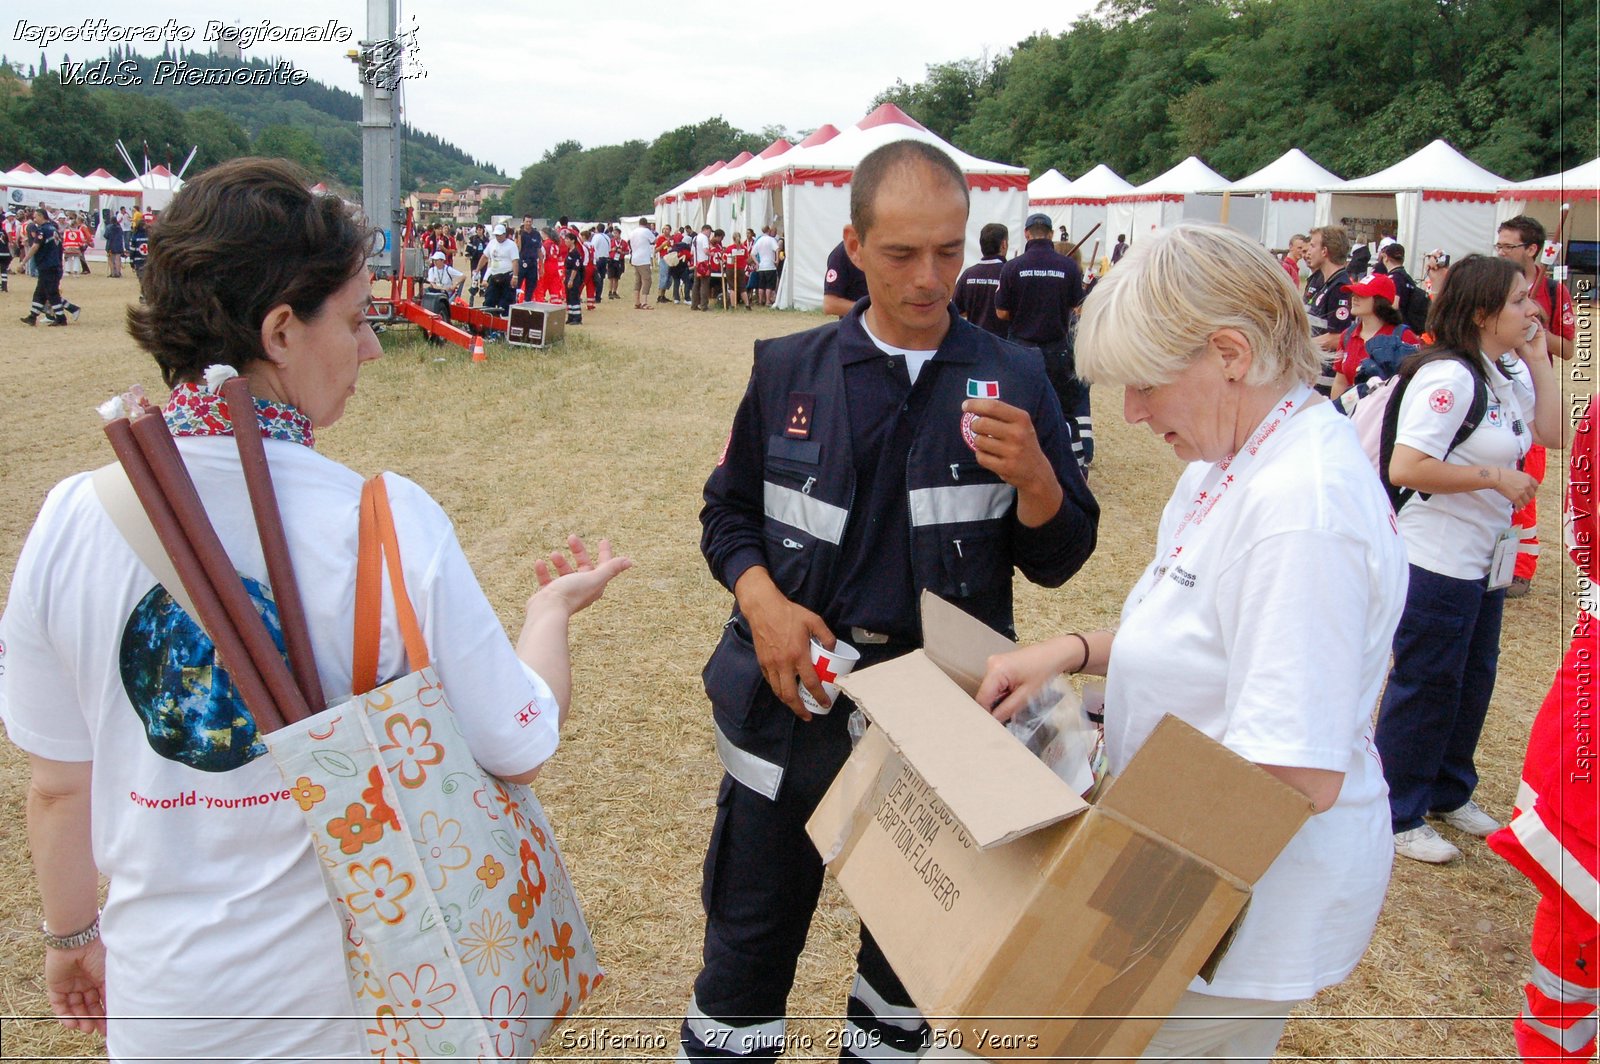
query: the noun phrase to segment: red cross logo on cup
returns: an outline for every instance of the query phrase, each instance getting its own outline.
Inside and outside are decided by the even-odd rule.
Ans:
[[[831,668],[831,660],[824,655],[819,657],[814,667],[818,677],[823,683],[832,683],[836,681],[837,675]]]

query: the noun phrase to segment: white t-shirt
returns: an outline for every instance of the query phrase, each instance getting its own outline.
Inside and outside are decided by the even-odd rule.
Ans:
[[[448,291],[454,289],[464,276],[460,271],[449,265],[437,265],[429,268],[425,282],[427,286],[434,287]]]
[[[1489,391],[1486,411],[1476,430],[1446,457],[1444,452],[1465,418],[1473,393],[1472,371],[1457,359],[1440,359],[1419,368],[1403,396],[1395,441],[1453,465],[1513,468],[1533,442],[1528,420],[1535,406],[1531,377],[1519,358],[1501,361],[1511,375],[1510,381],[1492,366],[1485,366]],[[1487,576],[1495,539],[1510,526],[1513,509],[1509,499],[1491,488],[1476,491],[1411,497],[1400,510],[1399,521],[1411,563],[1429,571],[1457,579],[1477,580]]]
[[[751,253],[756,263],[756,269],[760,271],[768,271],[777,269],[777,260],[778,244],[776,239],[769,234],[763,233],[756,240],[751,248]]]
[[[1253,763],[1342,771],[1344,782],[1335,806],[1307,821],[1256,885],[1248,913],[1212,984],[1196,979],[1189,989],[1209,995],[1286,1001],[1305,999],[1347,977],[1370,941],[1386,890],[1393,854],[1387,794],[1369,722],[1388,668],[1391,641],[1402,610],[1407,586],[1406,556],[1381,488],[1350,424],[1329,403],[1316,403],[1288,420],[1263,447],[1239,494],[1226,496],[1183,537],[1180,559],[1166,565],[1176,531],[1211,466],[1197,461],[1184,472],[1162,516],[1156,555],[1124,606],[1107,674],[1105,732],[1110,770],[1120,774],[1166,713],[1172,713]],[[1239,810],[1241,830],[1248,830],[1248,810]]]
[[[230,701],[207,687],[214,676],[209,642],[138,560],[98,501],[87,473],[62,482],[50,493],[20,555],[0,629],[0,716],[13,743],[46,759],[93,763],[91,811],[94,860],[111,885],[101,927],[108,952],[109,1048],[113,1058],[221,1057],[291,1059],[365,1055],[360,1025],[348,1019],[282,1019],[352,1014],[341,925],[326,895],[306,823],[276,766]],[[493,772],[518,775],[545,761],[558,745],[558,709],[547,686],[518,660],[440,508],[417,485],[391,473],[387,479],[408,586],[434,661],[474,757]],[[265,442],[326,696],[337,702],[350,693],[360,476],[301,445],[269,439]],[[232,439],[179,439],[178,443],[219,534],[238,570],[265,586],[265,569]],[[387,590],[379,678],[388,680],[406,672],[402,643]],[[531,701],[538,710],[525,727],[516,716]]]
[[[709,251],[711,244],[710,237],[703,232],[696,235],[693,242],[693,264],[698,265],[707,261],[709,257]]]
[[[519,252],[516,244],[508,238],[493,238],[486,247],[484,259],[484,276],[495,276],[511,273],[519,260]]]
[[[630,263],[635,266],[648,266],[652,264],[654,257],[655,234],[647,227],[639,226],[629,235]]]
[[[898,347],[886,343],[876,336],[867,325],[864,316],[861,322],[863,330],[874,345],[886,354],[904,357],[911,384],[915,384],[923,366],[937,354],[937,350],[917,350]]]
[[[597,231],[591,239],[590,245],[597,260],[608,258],[611,250],[611,242],[609,236],[603,232]]]

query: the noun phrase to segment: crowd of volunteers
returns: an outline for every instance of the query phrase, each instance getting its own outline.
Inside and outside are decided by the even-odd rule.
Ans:
[[[965,176],[939,148],[900,140],[863,158],[850,181],[850,218],[824,276],[825,325],[756,344],[750,378],[703,494],[701,553],[733,603],[703,673],[721,778],[703,864],[704,946],[681,1026],[681,1060],[770,1059],[785,1049],[791,992],[826,870],[804,827],[867,725],[844,693],[830,700],[812,655],[848,644],[865,669],[920,647],[919,596],[929,590],[1014,639],[1013,573],[1052,589],[1081,571],[1099,540],[1090,387],[1120,389],[1124,419],[1146,427],[1184,463],[1114,629],[1067,632],[990,658],[975,700],[1003,722],[1063,673],[1104,677],[1104,763],[1116,775],[1171,713],[1300,793],[1313,813],[1262,877],[1214,978],[1193,980],[1143,1059],[1271,1061],[1291,1010],[1353,972],[1374,933],[1396,856],[1438,865],[1459,857],[1461,839],[1481,836],[1540,887],[1532,972],[1515,1035],[1525,1059],[1586,1059],[1594,1052],[1600,860],[1595,782],[1570,766],[1562,708],[1592,696],[1595,635],[1587,614],[1535,727],[1509,825],[1477,804],[1475,752],[1493,691],[1505,599],[1528,591],[1544,449],[1568,446],[1556,364],[1577,346],[1573,302],[1542,264],[1547,235],[1533,218],[1510,219],[1482,255],[1428,254],[1418,282],[1392,238],[1356,250],[1341,226],[1320,226],[1277,254],[1227,226],[1187,222],[1127,242],[1089,270],[1047,214],[1028,216],[1016,255],[1006,226],[983,227],[980,260],[962,269],[970,198]],[[43,909],[46,989],[64,1024],[107,1034],[111,1059],[364,1057],[363,1036],[335,1004],[361,988],[295,801],[241,806],[201,823],[173,795],[243,798],[281,787],[245,704],[224,680],[207,636],[153,579],[81,473],[52,490],[19,557],[0,628],[0,718],[31,764],[27,822]],[[101,238],[136,257],[141,297],[128,326],[172,390],[162,410],[228,552],[268,610],[271,597],[210,366],[228,365],[251,380],[327,692],[349,692],[361,477],[315,452],[315,431],[342,417],[362,366],[381,352],[367,320],[366,228],[287,164],[236,159],[191,180],[152,229],[144,217],[106,222]],[[509,782],[527,784],[556,749],[571,690],[566,627],[630,562],[574,540],[541,564],[519,638],[506,639],[440,507],[408,480],[386,473],[410,595],[474,759]],[[704,311],[772,306],[785,256],[780,232],[615,224],[537,226],[423,231],[427,291],[501,310],[523,301],[565,304],[569,323],[612,300]],[[863,924],[840,1058],[905,1059],[928,1051],[933,1033],[869,929]],[[6,234],[41,285],[32,313],[58,323],[76,310],[59,297],[62,263],[86,242],[46,215]],[[1586,416],[1571,460],[1573,558],[1588,573],[1593,459]],[[404,617],[385,612],[379,676],[405,673]],[[420,998],[392,1014],[427,1018]]]
[[[783,242],[774,227],[729,233],[721,229],[660,226],[646,217],[626,226],[621,222],[576,225],[563,216],[555,226],[538,227],[530,215],[514,228],[500,222],[454,231],[437,222],[425,229],[419,243],[429,263],[424,288],[475,305],[481,295],[483,307],[503,313],[514,304],[525,302],[562,303],[569,308],[568,324],[582,324],[582,312],[623,298],[624,278],[631,274],[633,309],[652,309],[661,304],[687,305],[694,311],[772,306],[784,257]],[[464,256],[465,271],[456,268],[458,256]]]

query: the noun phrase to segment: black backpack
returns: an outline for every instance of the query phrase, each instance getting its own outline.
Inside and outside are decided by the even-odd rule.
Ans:
[[[1388,471],[1396,442],[1402,399],[1416,372],[1427,363],[1443,359],[1456,359],[1469,367],[1473,381],[1473,393],[1464,418],[1444,454],[1445,459],[1478,428],[1488,408],[1488,384],[1479,362],[1448,351],[1435,351],[1413,359],[1397,374],[1383,414],[1379,452],[1379,474],[1393,510],[1397,513],[1412,496],[1428,499],[1430,493],[1419,493],[1415,489],[1398,487],[1390,481]],[[1511,375],[1499,361],[1495,360],[1495,368],[1507,380]]]
[[[1405,274],[1404,288],[1398,295],[1399,302],[1397,308],[1406,327],[1419,336],[1425,331],[1427,318],[1431,303],[1430,298],[1423,288]]]

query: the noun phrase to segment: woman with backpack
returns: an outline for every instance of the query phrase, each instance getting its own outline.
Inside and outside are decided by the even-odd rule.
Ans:
[[[1511,533],[1511,514],[1533,496],[1537,483],[1516,466],[1533,442],[1560,446],[1562,431],[1559,389],[1525,279],[1512,263],[1476,254],[1453,265],[1435,298],[1428,322],[1435,341],[1402,364],[1398,421],[1387,480],[1410,493],[1399,503],[1398,524],[1408,551],[1410,581],[1406,604],[1393,644],[1394,661],[1378,716],[1376,742],[1387,782],[1396,853],[1426,863],[1447,863],[1460,851],[1425,821],[1430,815],[1464,833],[1484,838],[1501,826],[1471,800],[1478,779],[1473,758],[1494,686],[1505,588],[1510,581],[1517,540]]]
[[[1386,380],[1396,372],[1402,355],[1414,351],[1421,341],[1403,322],[1395,303],[1396,287],[1392,278],[1385,274],[1375,274],[1367,281],[1343,286],[1343,290],[1351,294],[1351,314],[1355,321],[1341,334],[1335,366],[1335,378],[1330,397],[1337,401],[1343,392],[1359,381],[1375,375]],[[1373,363],[1363,375],[1361,368],[1370,356]],[[1379,337],[1394,337],[1379,343],[1370,343]],[[1404,350],[1401,345],[1408,345],[1411,351]]]

